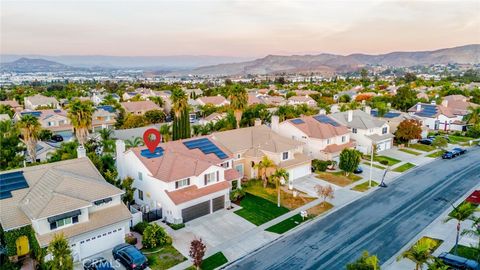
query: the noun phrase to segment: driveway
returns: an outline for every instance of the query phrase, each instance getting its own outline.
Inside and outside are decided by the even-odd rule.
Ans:
[[[103,252],[102,253],[96,254],[83,260],[82,262],[76,262],[74,265],[74,270],[84,270],[83,267],[83,262],[85,262],[91,259],[99,257],[102,257],[108,260],[111,264],[116,270],[125,270],[126,268],[118,262],[114,260],[112,254],[112,250],[107,250]]]
[[[207,247],[207,250],[226,242],[235,237],[237,237],[243,233],[256,227],[256,226],[232,212],[241,208],[235,205],[235,208],[231,210],[221,210],[209,215],[198,218],[186,223],[184,228],[177,230],[172,230],[168,232],[173,237],[173,246],[181,253],[185,256],[188,257],[190,245],[191,241],[196,238],[202,238]]]
[[[305,193],[313,197],[318,197],[318,195],[315,190],[315,186],[318,185],[327,186],[325,185],[330,185],[335,191],[342,188],[342,187],[332,184],[329,182],[320,179],[315,176],[315,174],[311,174],[294,180],[293,183],[293,188]]]

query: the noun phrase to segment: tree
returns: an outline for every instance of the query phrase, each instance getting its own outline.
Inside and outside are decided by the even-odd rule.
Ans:
[[[427,263],[428,260],[432,258],[432,250],[436,247],[436,243],[433,239],[429,238],[421,238],[416,244],[409,249],[402,253],[397,259],[398,260],[405,258],[410,260],[414,262],[416,266],[415,265],[415,270],[421,270],[423,265]]]
[[[377,256],[368,254],[368,251],[364,251],[361,256],[360,258],[359,258],[354,262],[347,264],[346,269],[349,270],[380,270],[379,260]]]
[[[17,126],[16,126],[10,121],[0,121],[0,170],[5,170],[13,168],[20,167],[24,159],[24,155],[22,154],[25,149],[19,138],[20,132]]]
[[[122,180],[121,185],[122,188],[125,192],[123,196],[123,201],[129,208],[130,204],[134,201],[134,193],[136,189],[133,186],[134,179],[130,177],[127,177]]]
[[[39,140],[44,141],[50,140],[53,135],[52,131],[45,129],[41,129],[43,130],[40,130],[38,137]]]
[[[69,244],[68,242],[62,234],[55,234],[53,239],[50,243],[48,247],[48,253],[52,254],[53,259],[47,263],[51,270],[73,270],[73,261]]]
[[[10,118],[12,118],[14,114],[14,112],[11,106],[10,105],[6,105],[0,104],[0,114],[6,114],[10,116]]]
[[[280,187],[282,183],[282,178],[284,182],[288,181],[289,177],[289,173],[283,168],[277,168],[274,173],[270,176],[272,180],[275,184],[277,192],[277,205],[278,207],[282,206],[280,204],[281,196]]]
[[[461,222],[462,222],[469,218],[475,211],[477,207],[474,205],[467,202],[468,203],[463,203],[453,209],[453,210],[444,221],[445,223],[451,220],[456,220],[457,222],[457,240],[455,244],[455,255],[457,255],[457,251],[458,241],[461,229]]]
[[[202,265],[203,258],[206,252],[206,247],[201,238],[199,239],[195,239],[191,241],[189,255],[192,259],[193,261],[193,265],[197,268],[195,269],[200,269],[201,263]]]
[[[396,131],[395,132],[395,139],[400,142],[407,142],[407,146],[408,145],[410,141],[416,139],[420,139],[421,137],[422,129],[421,124],[419,121],[412,119],[406,119],[401,122],[398,126]]]
[[[480,262],[480,217],[476,217],[470,216],[469,219],[473,221],[472,225],[470,229],[464,229],[461,234],[462,235],[466,235],[477,238],[478,240],[477,245],[475,248],[477,252],[477,261]]]
[[[443,149],[448,146],[448,142],[446,138],[441,136],[436,136],[431,145],[437,148]]]
[[[149,99],[159,106],[162,107],[164,106],[164,102],[162,98],[159,96],[152,96],[150,97],[149,98]]]
[[[263,156],[262,160],[259,163],[255,164],[254,168],[258,170],[258,173],[262,175],[263,184],[264,188],[267,186],[267,180],[268,182],[267,173],[268,169],[274,168],[276,166],[274,162],[267,156]]]
[[[126,129],[135,128],[146,126],[149,124],[148,120],[142,115],[128,114],[123,124],[122,128]]]
[[[101,140],[101,144],[103,149],[103,152],[107,152],[110,153],[114,152],[115,147],[115,143],[113,139],[111,139],[112,133],[113,135],[113,130],[109,128],[104,128],[106,129],[101,129],[99,132]]]
[[[126,149],[142,146],[144,144],[143,139],[139,137],[135,137],[135,138],[125,140],[125,143]]]
[[[94,110],[92,101],[80,101],[78,98],[71,103],[69,105],[68,115],[75,130],[76,136],[80,144],[84,144],[89,133],[89,129],[91,128],[92,121],[92,117]]]
[[[323,200],[322,204],[324,204],[327,200],[328,199],[333,199],[334,197],[334,190],[332,186],[330,185],[323,186],[321,185],[316,185],[315,188],[315,190],[318,196],[322,198]]]
[[[410,83],[416,81],[417,79],[417,77],[415,73],[408,72],[404,74],[404,79],[406,83]]]
[[[163,142],[167,142],[170,141],[172,136],[171,131],[171,125],[169,124],[164,124],[160,126],[160,131],[159,129],[161,136],[162,134],[162,140]]]
[[[392,105],[396,108],[400,110],[405,111],[407,110],[415,104],[417,100],[417,96],[416,98],[417,93],[408,86],[402,86],[404,87],[400,87],[397,91],[397,94],[393,97],[392,101]]]
[[[338,101],[341,103],[349,103],[351,101],[351,97],[349,95],[345,94],[341,95],[343,96],[340,96]]]
[[[468,114],[464,116],[464,120],[469,124],[475,125],[480,124],[480,106],[469,106],[468,109]]]
[[[142,243],[144,247],[149,249],[158,247],[166,245],[169,241],[169,237],[163,228],[156,223],[150,223],[145,229],[143,233],[142,242]]]
[[[41,129],[41,126],[38,120],[35,116],[28,114],[24,115],[17,124],[23,137],[23,141],[25,144],[32,163],[36,163],[36,148],[38,140],[39,133]]]
[[[240,128],[240,123],[242,116],[243,111],[244,111],[248,104],[248,96],[247,92],[243,86],[237,84],[232,87],[231,87],[229,95],[230,101],[230,105],[234,112],[235,117],[236,121],[236,128]]]
[[[166,117],[165,113],[161,110],[149,110],[151,111],[147,111],[144,116],[149,123],[157,124],[155,123],[161,123],[165,121]]]
[[[360,162],[361,158],[361,153],[358,151],[354,149],[349,149],[345,148],[340,154],[340,159],[339,168],[344,171],[347,176],[355,170],[358,166]]]
[[[190,126],[190,122],[188,110],[188,100],[186,95],[184,91],[180,89],[174,89],[172,92],[171,98],[173,105],[174,118],[173,125],[173,140],[183,139],[188,138],[191,136]]]
[[[57,148],[54,152],[47,154],[48,160],[48,162],[54,162],[64,160],[73,159],[77,157],[77,151],[78,143],[75,141],[71,142],[65,142],[60,145],[60,148]]]

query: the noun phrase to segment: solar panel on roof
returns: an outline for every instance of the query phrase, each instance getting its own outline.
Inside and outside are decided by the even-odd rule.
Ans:
[[[0,200],[12,197],[11,191],[17,190],[29,187],[27,182],[23,175],[23,171],[17,171],[19,172],[14,172],[10,173],[0,174]]]
[[[321,123],[329,124],[336,127],[340,125],[335,121],[329,117],[325,115],[317,115],[313,117],[316,120]]]
[[[155,158],[163,156],[164,152],[164,149],[161,147],[157,147],[152,154],[149,149],[147,149],[141,150],[140,154],[144,157],[149,158]]]
[[[215,154],[218,158],[223,159],[228,158],[228,156],[219,148],[207,138],[202,138],[200,139],[192,140],[184,142],[182,143],[189,149],[198,149],[201,151],[205,154],[209,154],[211,153]]]
[[[41,112],[37,111],[33,111],[31,112],[22,112],[21,115],[31,115],[35,117],[39,117],[41,116]]]
[[[301,119],[294,119],[290,121],[295,124],[301,124],[305,122]]]
[[[56,113],[60,113],[62,111],[58,109],[55,109],[54,112]]]

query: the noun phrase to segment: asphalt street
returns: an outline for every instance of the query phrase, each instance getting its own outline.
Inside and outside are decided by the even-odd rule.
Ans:
[[[392,257],[405,245],[450,206],[445,200],[454,202],[471,189],[480,183],[480,146],[470,150],[464,155],[451,160],[436,160],[424,166],[408,172],[397,179],[386,188],[379,189],[325,217],[316,221],[260,250],[229,265],[226,269],[324,269],[328,270],[345,269],[345,265],[359,257],[364,250],[377,255],[382,263]]]

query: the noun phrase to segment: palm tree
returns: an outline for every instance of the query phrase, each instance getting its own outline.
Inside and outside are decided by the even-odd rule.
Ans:
[[[167,142],[171,140],[171,125],[167,124],[162,124],[159,131],[162,136],[162,140],[163,142]]]
[[[447,222],[451,220],[456,220],[457,222],[457,233],[454,254],[457,255],[457,251],[459,236],[460,234],[461,222],[466,220],[467,219],[475,212],[476,206],[473,205],[469,203],[463,203],[456,207],[452,205],[454,209],[445,220],[444,222]]]
[[[468,108],[469,112],[464,118],[465,121],[470,124],[475,125],[480,123],[480,106],[469,106]]]
[[[436,243],[433,239],[429,238],[421,238],[416,244],[409,249],[402,253],[397,259],[398,260],[405,258],[409,259],[415,263],[415,270],[420,270],[423,266],[432,256],[432,250],[436,247]]]
[[[23,137],[23,140],[25,144],[32,163],[36,162],[36,146],[38,141],[38,137],[41,130],[41,126],[37,118],[32,115],[27,114],[23,115],[21,119],[17,124]]]
[[[275,183],[277,191],[277,206],[280,207],[281,194],[280,189],[281,181],[283,178],[284,182],[288,181],[289,177],[289,173],[283,168],[278,168],[270,177]]]
[[[268,169],[277,167],[276,166],[275,163],[267,156],[263,156],[262,160],[257,164],[255,164],[254,168],[258,169],[259,175],[262,171],[262,177],[264,189],[267,185],[267,180],[268,182],[267,173]]]
[[[101,142],[103,149],[104,152],[113,152],[114,146],[114,142],[111,138],[112,134],[113,134],[113,130],[109,128],[104,128],[106,129],[101,129],[99,132],[101,138]]]
[[[173,105],[172,108],[174,112],[176,117],[179,118],[184,110],[188,108],[188,100],[186,95],[184,91],[180,89],[176,89],[172,91],[171,98],[170,96]]]
[[[480,217],[470,217],[469,219],[473,221],[473,223],[471,229],[464,229],[461,234],[462,235],[466,235],[470,236],[475,237],[478,239],[477,248],[476,246],[477,254],[477,258],[476,260],[480,262]]]
[[[68,240],[67,241],[63,234],[55,234],[53,239],[50,243],[47,250],[52,255],[52,259],[49,263],[52,269],[73,269],[73,263],[71,251]]]
[[[191,136],[190,127],[189,117],[188,112],[188,100],[187,96],[183,90],[179,89],[174,89],[172,92],[171,98],[173,105],[173,110],[175,115],[173,123],[173,140],[188,138]]]
[[[134,137],[136,138],[130,139],[125,140],[125,144],[126,148],[127,149],[135,147],[141,146],[145,143],[143,143],[143,139],[139,137]]]
[[[230,89],[229,97],[230,101],[230,105],[231,107],[234,111],[236,122],[236,128],[240,128],[240,123],[244,109],[247,107],[248,103],[248,95],[246,89],[241,86],[237,84]]]
[[[76,98],[69,106],[68,116],[70,119],[75,130],[76,136],[80,144],[84,144],[89,133],[90,128],[92,123],[92,117],[94,110],[92,101],[81,101]]]

